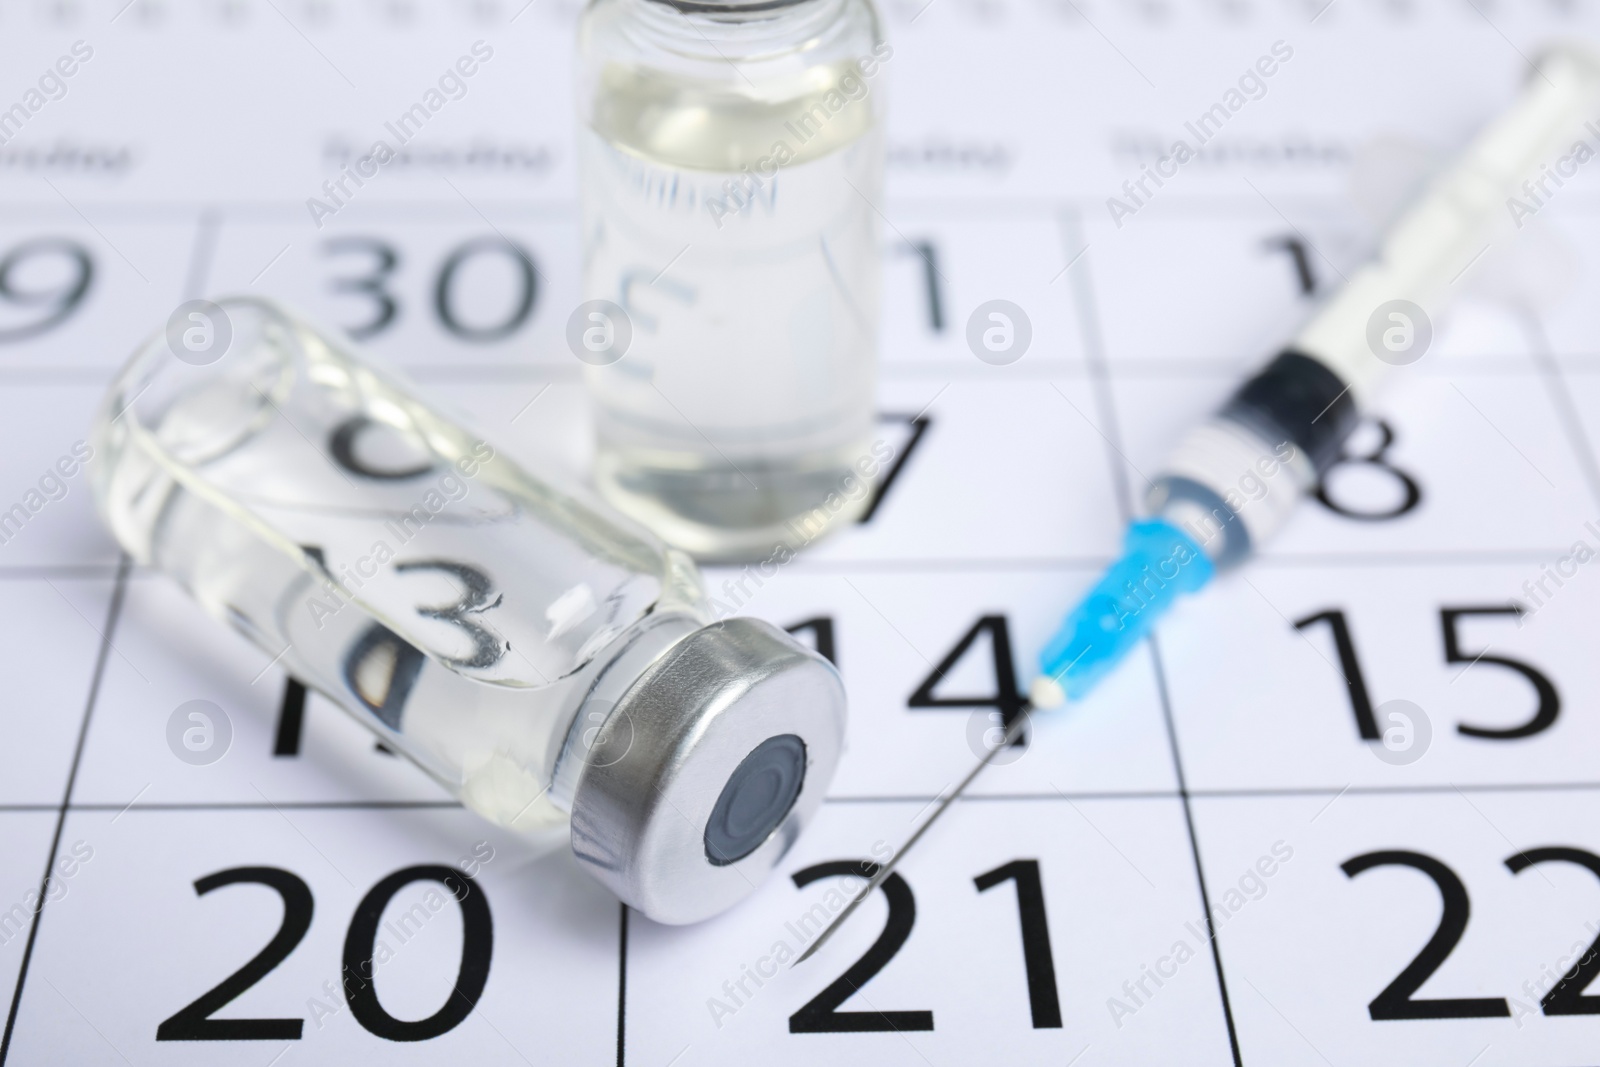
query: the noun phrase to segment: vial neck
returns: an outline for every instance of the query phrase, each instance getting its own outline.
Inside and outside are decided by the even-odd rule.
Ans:
[[[704,619],[688,613],[673,612],[652,616],[621,642],[580,696],[552,770],[549,799],[558,809],[569,813],[579,778],[588,763],[620,760],[631,744],[632,729],[625,723],[605,731],[616,705],[644,671],[680,640],[705,626]]]
[[[690,58],[735,64],[768,59],[780,54],[805,51],[820,44],[830,28],[839,24],[848,0],[625,0],[629,15],[626,32],[642,45],[658,48]]]

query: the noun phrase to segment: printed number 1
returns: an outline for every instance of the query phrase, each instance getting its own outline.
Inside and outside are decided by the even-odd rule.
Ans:
[[[1266,246],[1270,249],[1281,249],[1290,256],[1300,294],[1304,296],[1312,295],[1316,289],[1316,280],[1313,273],[1306,244],[1298,237],[1289,236],[1276,238],[1268,241]]]
[[[1032,1022],[1034,1029],[1061,1028],[1062,1018],[1038,861],[1018,859],[974,878],[977,889],[982,893],[1009,880],[1015,883]]]
[[[300,755],[303,732],[306,691],[305,685],[290,676],[286,681],[276,729],[273,756],[278,757],[294,757]]]
[[[928,326],[931,332],[942,333],[945,327],[941,287],[938,250],[932,241],[925,240],[906,243],[900,246],[903,251],[914,255],[921,261],[926,297],[926,305]]]

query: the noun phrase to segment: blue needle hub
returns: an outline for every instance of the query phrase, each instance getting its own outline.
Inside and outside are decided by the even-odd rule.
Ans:
[[[1046,707],[1085,695],[1150,632],[1179,596],[1202,589],[1216,573],[1213,563],[1186,533],[1166,521],[1154,519],[1134,522],[1127,531],[1124,552],[1070,614],[1040,654],[1041,677],[1034,687],[1034,704]]]

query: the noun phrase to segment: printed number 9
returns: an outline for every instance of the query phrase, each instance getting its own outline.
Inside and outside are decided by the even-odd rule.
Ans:
[[[74,242],[63,238],[40,238],[17,245],[0,260],[0,303],[28,309],[43,308],[43,313],[32,321],[0,329],[0,343],[18,342],[45,333],[68,319],[82,302],[90,287],[94,272],[93,261],[86,249]],[[47,283],[50,276],[58,273],[47,268],[29,271],[28,263],[66,260],[68,267],[66,275],[52,285]],[[18,274],[45,275],[34,288],[24,288],[18,284]]]

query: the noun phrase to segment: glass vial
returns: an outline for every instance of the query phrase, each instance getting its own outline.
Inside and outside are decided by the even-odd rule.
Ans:
[[[627,902],[660,922],[692,922],[717,913],[747,894],[780,859],[820,802],[839,756],[844,722],[843,690],[832,666],[768,624],[744,618],[712,623],[693,563],[629,523],[548,486],[420,398],[414,388],[269,303],[241,298],[204,304],[139,350],[112,387],[95,425],[97,503],[117,539],[135,561],[179,580],[209,613],[238,630],[493,822],[536,837],[566,834],[586,868]]]
[[[569,339],[584,362],[597,422],[596,480],[608,500],[700,559],[764,559],[780,544],[793,549],[859,513],[869,495],[861,488],[873,428],[880,279],[877,205],[882,204],[884,64],[893,56],[870,0],[589,0],[579,28],[579,154],[583,209],[585,304],[574,317]]]

